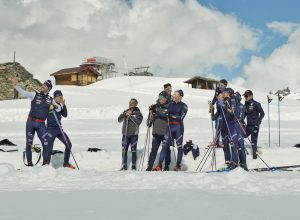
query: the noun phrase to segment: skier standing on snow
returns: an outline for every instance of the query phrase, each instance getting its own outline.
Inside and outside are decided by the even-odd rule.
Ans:
[[[247,117],[246,136],[247,137],[251,135],[251,142],[253,154],[253,159],[257,159],[257,146],[259,130],[259,127],[263,119],[265,114],[261,106],[261,104],[253,99],[253,93],[251,90],[247,90],[243,95],[245,99],[245,106],[246,110],[245,113],[245,117]]]
[[[31,106],[26,125],[26,150],[27,166],[33,166],[32,159],[32,153],[31,149],[35,133],[37,133],[38,137],[42,143],[43,151],[43,158],[45,157],[46,151],[47,146],[45,145],[46,141],[45,142],[46,132],[46,127],[45,122],[48,116],[50,106],[54,100],[49,96],[49,92],[52,88],[52,82],[49,80],[45,81],[43,85],[40,88],[40,92],[29,92],[24,90],[19,86],[17,84],[17,80],[18,79],[14,78],[11,80],[13,85],[20,95],[25,97],[31,100]]]
[[[153,114],[152,121],[147,120],[147,126],[149,127],[153,125],[152,136],[152,145],[151,152],[149,158],[148,164],[147,171],[152,171],[153,167],[157,154],[160,145],[163,141],[164,140],[164,136],[167,126],[167,119],[168,101],[169,95],[166,91],[162,91],[159,95],[159,97],[156,104],[150,106],[149,109],[152,114]],[[168,148],[165,162],[164,171],[169,171],[169,166],[171,162],[171,152],[170,148]]]
[[[166,130],[162,147],[162,150],[160,154],[159,162],[155,169],[157,171],[161,171],[162,169],[162,164],[166,157],[167,153],[167,151],[170,147],[172,144],[175,148],[173,141],[175,139],[176,141],[178,152],[175,171],[180,171],[181,169],[181,163],[183,155],[183,148],[182,144],[183,142],[184,126],[183,121],[187,113],[188,109],[187,105],[186,104],[182,102],[183,92],[182,90],[178,90],[174,92],[173,97],[173,101],[169,104],[167,113],[168,115],[167,119],[168,121],[168,125]]]
[[[125,110],[118,118],[119,123],[123,122],[122,133],[123,134],[122,139],[122,166],[121,170],[127,170],[127,154],[129,146],[130,144],[131,146],[132,158],[132,170],[136,170],[137,150],[138,137],[139,131],[139,127],[142,122],[143,118],[142,114],[137,106],[138,102],[136,98],[132,98],[129,103],[129,109]]]
[[[240,166],[246,170],[249,168],[247,168],[246,157],[246,152],[244,143],[245,133],[245,128],[246,126],[244,121],[245,113],[245,106],[241,103],[242,97],[241,99],[241,95],[239,92],[235,92],[234,96],[237,102],[237,109],[235,115],[235,122],[236,128],[238,132],[239,137],[238,138],[238,150],[240,162]]]
[[[223,141],[224,147],[229,148],[231,152],[231,158],[229,163],[227,162],[229,170],[230,169],[235,169],[237,166],[239,162],[238,151],[238,132],[236,128],[235,121],[234,112],[236,108],[237,110],[236,101],[230,96],[235,92],[230,88],[226,88],[223,93],[224,97],[224,101],[222,102],[218,101],[219,106],[219,110],[221,113],[223,122],[222,125]]]
[[[62,134],[59,126],[53,114],[53,112],[56,116],[61,127],[61,118],[63,117],[67,118],[68,114],[67,108],[65,104],[65,100],[61,91],[60,90],[56,90],[53,95],[55,101],[51,107],[51,111],[54,111],[50,112],[47,120],[47,137],[46,135],[48,146],[46,152],[47,152],[46,157],[45,159],[44,157],[43,165],[46,165],[50,163],[53,146],[55,139],[58,138],[65,146],[64,160],[63,167],[67,167],[75,170],[75,166],[69,163],[70,153],[70,151],[72,147],[72,145],[68,136],[65,132]]]
[[[215,104],[217,102],[218,98],[217,98],[226,88],[228,84],[227,80],[223,79],[221,79],[219,83],[217,85],[213,99],[212,99],[209,112],[212,112]],[[221,115],[215,119],[215,123],[216,137],[219,137],[221,136],[221,129],[220,129],[222,126],[222,119]],[[216,144],[218,148],[219,146],[219,138],[217,138],[216,140]]]

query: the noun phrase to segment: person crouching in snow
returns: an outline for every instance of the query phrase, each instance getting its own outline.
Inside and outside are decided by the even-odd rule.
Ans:
[[[119,123],[123,122],[122,133],[122,166],[121,170],[127,170],[127,154],[129,146],[130,144],[131,146],[132,158],[132,170],[136,170],[137,152],[137,147],[139,131],[139,127],[142,122],[143,118],[143,116],[138,107],[137,108],[138,103],[137,99],[133,98],[132,98],[129,103],[129,108],[119,115],[118,120]]]
[[[182,102],[183,95],[184,95],[182,90],[178,90],[174,92],[173,97],[173,101],[169,104],[167,113],[168,117],[167,119],[168,121],[168,125],[165,131],[164,141],[163,142],[158,165],[155,167],[155,171],[161,171],[162,169],[162,164],[166,157],[167,153],[167,151],[170,147],[172,144],[174,147],[173,141],[175,138],[178,150],[178,154],[176,164],[175,171],[180,171],[181,169],[181,163],[183,155],[183,148],[182,144],[183,142],[184,126],[183,121],[187,113],[188,109],[187,105],[186,104]]]
[[[66,107],[64,98],[62,93],[60,90],[56,90],[53,95],[54,97],[54,103],[52,106],[51,112],[49,113],[47,121],[47,142],[44,144],[49,146],[46,149],[46,153],[44,158],[43,165],[47,165],[49,164],[51,159],[51,155],[55,139],[58,138],[65,146],[64,160],[63,167],[72,168],[70,169],[75,169],[75,166],[69,163],[70,154],[72,146],[72,145],[68,136],[64,131],[63,135],[60,129],[62,116],[63,117],[67,118],[68,114],[67,107]],[[57,123],[56,119],[57,117],[57,121],[58,119],[59,125]],[[56,118],[53,114],[54,111],[55,116],[56,114]]]

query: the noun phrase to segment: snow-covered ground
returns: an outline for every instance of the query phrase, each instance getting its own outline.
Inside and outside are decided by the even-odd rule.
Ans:
[[[57,86],[53,89],[61,89],[65,96],[70,118],[63,120],[64,130],[68,133],[73,144],[74,155],[80,167],[80,171],[61,168],[63,155],[54,155],[51,166],[28,168],[22,164],[22,152],[25,146],[25,123],[30,104],[27,99],[0,102],[0,139],[7,138],[18,145],[19,152],[7,153],[0,152],[0,219],[184,219],[299,219],[297,209],[300,199],[300,172],[278,172],[250,173],[237,169],[229,173],[143,172],[119,172],[121,161],[121,125],[117,121],[117,117],[128,105],[130,98],[137,98],[144,117],[141,130],[138,148],[141,155],[146,132],[145,122],[148,112],[148,107],[155,102],[157,95],[162,89],[162,85],[170,81],[174,90],[183,89],[185,93],[184,102],[190,107],[185,122],[185,140],[191,139],[200,146],[201,155],[195,162],[190,154],[184,157],[184,168],[188,171],[194,171],[205,152],[205,148],[212,138],[210,117],[207,102],[213,97],[213,91],[190,89],[185,83],[183,78],[135,77],[120,77],[102,81],[87,87]],[[278,146],[277,100],[274,99],[270,106],[271,130],[271,149],[268,145],[267,94],[254,91],[256,100],[262,103],[266,116],[261,128],[259,143],[263,159],[271,166],[300,164],[300,149],[292,147],[295,143],[300,143],[300,101],[287,97],[281,103],[281,147]],[[248,160],[248,168],[265,167],[260,160],[253,161],[249,155]],[[224,164],[222,149],[217,149],[217,166],[221,168]],[[98,147],[106,150],[96,153],[86,152],[88,147]],[[55,149],[64,150],[63,145],[56,140]],[[211,170],[210,160],[202,170]],[[246,89],[232,85],[233,88],[242,92]],[[36,137],[35,143],[40,143]]]

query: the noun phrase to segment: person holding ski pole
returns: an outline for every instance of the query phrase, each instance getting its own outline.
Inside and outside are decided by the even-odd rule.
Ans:
[[[236,128],[238,132],[239,137],[238,138],[238,150],[240,162],[240,166],[245,170],[247,171],[248,170],[247,166],[246,157],[246,151],[244,143],[245,134],[245,130],[246,124],[244,120],[245,114],[245,106],[241,103],[242,97],[241,99],[241,95],[239,92],[235,92],[234,95],[235,98],[237,102],[237,107],[234,117],[235,115],[235,122]]]
[[[221,79],[219,83],[217,85],[214,96],[210,104],[209,108],[209,112],[210,114],[213,110],[214,106],[218,99],[219,94],[223,94],[222,93],[226,88],[228,84],[227,80],[223,79]],[[219,116],[215,121],[215,132],[217,137],[220,137],[220,134],[219,136],[217,135],[221,133],[222,122],[222,118],[220,114]],[[216,142],[217,147],[219,147],[219,142],[220,138],[217,138],[215,142]]]
[[[245,119],[247,116],[246,136],[246,137],[251,136],[251,143],[253,154],[253,159],[257,159],[257,145],[260,125],[263,119],[265,114],[263,108],[262,110],[261,104],[253,99],[253,92],[250,90],[246,90],[244,94],[243,95],[245,99]]]
[[[231,156],[230,161],[228,164],[228,168],[231,169],[235,169],[238,165],[239,161],[238,152],[238,132],[237,132],[235,123],[234,119],[234,112],[237,107],[233,105],[237,104],[236,103],[235,100],[232,100],[231,94],[233,94],[233,90],[230,88],[226,88],[223,92],[224,97],[224,101],[222,102],[218,102],[220,107],[220,111],[222,115],[223,125],[222,129],[223,135],[225,138],[223,140],[224,147],[228,147],[229,148],[231,152]]]
[[[43,155],[45,154],[46,148],[45,144],[44,146],[46,134],[46,127],[45,122],[48,116],[49,109],[53,101],[53,99],[49,96],[49,92],[52,88],[52,83],[50,80],[46,80],[39,89],[41,91],[35,92],[29,92],[24,90],[19,86],[16,78],[11,79],[11,80],[14,87],[20,95],[27,98],[31,100],[31,106],[29,114],[27,119],[26,126],[26,151],[25,149],[26,154],[27,162],[26,166],[32,167],[34,165],[32,161],[32,150],[33,140],[36,132],[41,142],[43,149]]]
[[[177,145],[178,153],[176,164],[175,171],[180,171],[181,169],[181,165],[183,154],[183,149],[182,142],[183,144],[184,126],[183,121],[187,113],[188,109],[187,105],[181,101],[184,95],[184,94],[182,90],[178,90],[174,92],[173,97],[173,101],[169,104],[167,114],[168,125],[165,131],[164,140],[163,142],[158,165],[155,167],[155,171],[161,171],[162,169],[162,164],[165,159],[167,154],[167,150],[170,148],[171,144],[174,146],[172,147],[176,147],[172,143],[174,139],[175,140]]]
[[[130,144],[131,146],[132,158],[132,170],[136,170],[137,152],[137,147],[139,131],[139,127],[142,122],[143,118],[143,116],[139,108],[137,107],[138,103],[137,99],[133,98],[132,98],[129,103],[129,108],[122,112],[118,118],[119,123],[123,122],[122,133],[122,165],[121,170],[127,170],[127,154],[129,146]]]
[[[61,122],[62,117],[66,118],[68,115],[67,106],[66,108],[65,100],[61,91],[57,90],[53,93],[54,101],[56,101],[52,104],[51,109],[48,116],[47,123],[47,142],[48,146],[46,152],[43,163],[43,165],[47,165],[50,164],[52,150],[55,139],[58,138],[65,146],[64,158],[63,167],[74,169],[75,169],[75,166],[69,163],[70,156],[72,145],[72,144],[68,136],[65,132],[60,130]],[[53,112],[56,116],[56,118],[54,117]],[[56,119],[57,118],[58,122]]]
[[[152,113],[153,115],[152,120],[151,122],[148,118],[147,122],[147,126],[149,126],[149,127],[153,125],[152,136],[152,146],[148,163],[147,171],[152,171],[153,167],[157,154],[160,145],[163,141],[164,140],[164,136],[167,126],[167,121],[168,99],[169,95],[166,91],[162,91],[159,95],[159,97],[156,104],[150,106],[149,109]],[[169,166],[171,162],[171,152],[170,147],[168,150],[167,148],[167,153],[165,161],[164,171],[169,171]]]

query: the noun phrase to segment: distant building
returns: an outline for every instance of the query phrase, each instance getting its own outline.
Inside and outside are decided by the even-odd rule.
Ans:
[[[184,82],[184,83],[188,83],[186,84],[191,85],[192,88],[201,89],[214,90],[219,82],[218,80],[208,78],[199,76],[196,76],[192,78]]]
[[[81,65],[77,67],[62,69],[58,71],[51,74],[51,76],[55,77],[55,85],[70,85],[85,86],[96,82],[100,80],[112,77],[115,64],[109,59],[101,57],[92,57],[90,58],[84,58]]]
[[[126,76],[152,76],[150,77],[154,76],[154,74],[149,72],[148,73],[148,69],[151,67],[148,66],[146,67],[140,67],[134,68],[134,71],[131,71],[128,73],[123,74]]]

